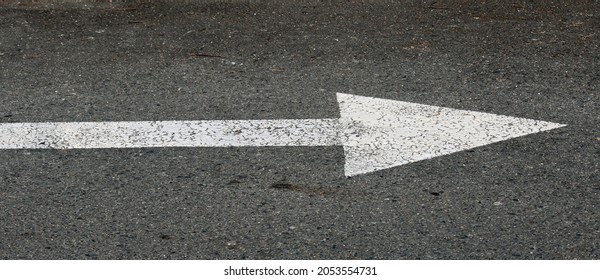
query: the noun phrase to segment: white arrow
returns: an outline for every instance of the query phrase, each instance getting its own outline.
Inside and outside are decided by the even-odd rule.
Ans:
[[[78,149],[111,148],[172,147],[221,147],[244,146],[323,146],[342,145],[345,153],[345,176],[352,176],[392,167],[473,148],[516,137],[561,127],[566,125],[535,120],[382,99],[337,93],[341,117],[337,119],[228,120],[179,121],[99,122],[0,123],[0,149]]]

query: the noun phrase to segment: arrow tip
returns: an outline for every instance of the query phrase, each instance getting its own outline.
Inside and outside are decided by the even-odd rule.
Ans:
[[[561,124],[528,119],[434,106],[340,93],[336,93],[341,115],[340,121],[343,131],[341,138],[346,159],[345,166],[345,175],[349,177],[389,168],[477,147],[525,135],[566,126]]]

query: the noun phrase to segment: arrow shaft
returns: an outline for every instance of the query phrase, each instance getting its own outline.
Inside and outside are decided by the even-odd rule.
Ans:
[[[283,119],[279,120],[217,120],[195,121],[151,121],[129,122],[63,122],[41,123],[16,123],[0,124],[0,149],[71,149],[116,148],[166,147],[222,147],[245,146],[322,146],[341,145],[340,136],[340,125],[338,119]]]

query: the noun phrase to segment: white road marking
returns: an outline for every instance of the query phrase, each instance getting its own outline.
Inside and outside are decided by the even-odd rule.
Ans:
[[[565,126],[561,124],[455,109],[339,93],[337,97],[340,109],[341,119],[227,120],[183,121],[93,122],[8,123],[0,124],[0,149],[78,149],[111,148],[175,147],[292,146],[343,146],[345,155],[345,176],[358,175],[477,147],[512,138]]]
[[[345,153],[345,175],[350,176],[371,172],[469,149],[529,134],[562,127],[566,125],[535,120],[433,106],[390,100],[338,93],[338,99],[341,115],[340,122],[346,130],[357,131],[358,134],[344,133],[342,140]]]
[[[45,123],[17,123],[0,125],[0,149],[73,149],[118,148],[166,147],[221,147],[244,146],[322,146],[341,145],[337,134],[339,123],[337,119],[291,119],[289,120],[218,120],[196,121],[150,121],[128,122],[67,122]]]

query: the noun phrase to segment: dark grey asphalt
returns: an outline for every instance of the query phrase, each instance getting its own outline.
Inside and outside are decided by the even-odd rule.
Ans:
[[[343,177],[343,148],[171,148],[83,150],[0,150],[0,259],[596,259],[600,258],[600,4],[596,1],[498,1],[506,4],[458,1],[303,1],[296,5],[262,1],[180,4],[138,4],[45,7],[41,5],[7,4],[0,6],[0,122],[101,121],[310,118],[333,118],[339,116],[334,92],[340,92],[563,123],[566,127],[352,178]]]

